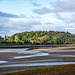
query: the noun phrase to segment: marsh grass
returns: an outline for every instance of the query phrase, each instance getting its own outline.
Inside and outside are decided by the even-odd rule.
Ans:
[[[17,71],[20,70],[18,71],[23,70],[28,70],[36,68],[34,69],[38,68],[41,68],[41,66],[34,66],[28,67],[30,66],[26,67],[18,67],[6,68],[0,68],[0,73],[7,72],[12,72]]]
[[[75,64],[71,64],[73,65],[65,65],[57,66],[53,67],[41,68],[30,70],[29,70],[18,72],[6,74],[2,74],[5,75],[75,75]]]

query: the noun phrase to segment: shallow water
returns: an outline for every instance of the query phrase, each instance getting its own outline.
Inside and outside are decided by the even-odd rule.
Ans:
[[[34,63],[22,64],[18,64],[6,65],[0,65],[0,67],[21,67],[24,66],[22,67],[27,66],[45,66],[58,65],[62,65],[71,64],[75,64],[75,62],[51,62],[49,63]]]
[[[33,52],[29,51],[24,51],[22,52],[18,52],[16,53],[28,54],[36,54],[40,52],[40,51]]]
[[[25,51],[31,48],[13,48],[9,49],[7,48],[5,49],[0,49],[0,51]]]
[[[21,56],[14,57],[14,59],[26,58],[33,57],[41,56],[45,56],[50,55],[48,53],[44,53],[40,52],[42,53],[33,54],[33,55]]]
[[[0,64],[4,63],[8,63],[8,61],[0,61]]]
[[[32,62],[30,63],[35,62],[33,63],[38,62],[46,62],[57,61],[61,61],[63,59],[46,59],[42,60],[40,60],[28,61],[25,62]]]

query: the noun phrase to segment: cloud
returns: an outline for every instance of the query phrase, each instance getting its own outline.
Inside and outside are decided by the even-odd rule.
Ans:
[[[13,18],[11,21],[10,18],[0,18],[0,34],[6,34],[11,35],[18,32],[30,31],[33,25],[41,25],[41,21],[36,19],[28,19],[22,18],[24,19],[19,18],[19,21],[17,18],[17,21]],[[14,19],[14,20],[13,21],[13,19]]]
[[[33,2],[32,5],[37,7],[41,6],[41,5],[35,2]]]
[[[55,15],[56,18],[60,20],[65,20],[65,18],[63,18],[60,14],[56,12]]]
[[[37,18],[41,19],[41,17],[39,16],[35,16],[31,15],[31,16],[27,18]]]
[[[59,20],[61,20],[64,24],[72,25],[75,26],[74,24],[75,24],[75,14],[71,14],[69,13],[69,16],[66,17],[64,15],[67,15],[63,13],[64,15],[62,16],[62,15],[56,12],[54,17]],[[68,15],[68,14],[67,14]]]
[[[20,16],[12,14],[4,12],[1,12],[0,10],[0,17],[4,17],[11,18],[18,18]]]
[[[64,12],[75,12],[75,1],[74,0],[66,1],[56,0],[58,1],[56,1],[49,3],[52,7],[52,9],[51,9],[48,7],[43,7],[38,9],[34,9],[33,12],[37,14],[41,15],[49,13]]]
[[[43,24],[47,25],[53,25],[53,23],[49,22],[47,22]]]
[[[33,12],[40,15],[52,12],[52,10],[46,7],[42,7],[44,8],[34,9]]]
[[[25,25],[40,25],[41,24],[40,20],[32,19],[25,19],[21,21],[17,21],[13,23],[16,25],[22,25],[20,26]]]
[[[7,18],[2,18],[4,17],[0,18],[0,34],[8,34],[9,32],[12,28],[12,21]]]
[[[57,12],[55,12],[55,16],[54,17],[59,20],[63,22],[64,24],[68,24],[69,25],[70,24],[68,16],[67,18],[66,18],[62,16]]]
[[[75,14],[73,14],[72,17],[71,17],[69,22],[74,23],[75,24]],[[74,26],[75,26],[75,25],[74,25]]]
[[[68,0],[64,1],[61,1],[59,0],[55,2],[52,4],[52,8],[53,7],[55,12],[75,12],[75,1],[74,0],[66,1]]]
[[[8,35],[12,35],[16,33],[27,31],[46,31],[55,30],[62,31],[60,30],[65,31],[71,31],[71,32],[74,31],[75,26],[73,25],[59,24],[60,23],[54,24],[50,22],[42,23],[40,22],[43,22],[37,19],[32,19],[34,18],[30,19],[24,19],[26,18],[23,19],[19,18],[22,20],[14,20],[16,19],[12,20],[14,19],[11,20],[8,18],[9,19],[5,18],[0,18],[0,34],[4,36],[5,34]],[[73,32],[73,33],[74,33],[75,32]]]

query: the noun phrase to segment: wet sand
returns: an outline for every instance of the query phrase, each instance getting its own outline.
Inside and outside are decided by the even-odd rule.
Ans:
[[[39,51],[46,52],[50,54],[53,54],[53,56],[62,57],[75,57],[75,47],[54,47],[56,48],[51,48],[41,49],[37,49],[29,50],[32,52]]]
[[[56,47],[52,48],[44,48],[38,49],[40,48],[36,49],[33,49],[25,51],[16,51],[10,50],[12,51],[0,51],[0,70],[2,68],[15,67],[19,67],[34,66],[49,66],[47,65],[51,66],[58,65],[70,64],[74,64],[75,62],[75,47]],[[20,57],[20,56],[24,58],[14,58],[16,57]],[[45,53],[43,56],[39,56],[44,53]],[[29,56],[31,57],[26,57]],[[38,57],[37,55],[38,53]],[[4,63],[1,63],[2,62]]]
[[[0,53],[3,52],[4,53],[9,52],[7,53],[11,52],[15,52],[13,53],[18,52],[22,52],[20,51],[0,51]]]
[[[48,62],[46,63],[51,62],[69,62],[67,61],[71,62],[75,62],[75,47],[58,47],[54,48],[47,48],[37,49],[27,50],[30,52],[38,52],[38,51],[42,53],[48,53],[48,55],[39,56],[41,55],[35,56],[35,55],[39,53],[28,54],[24,53],[26,54],[23,53],[25,51],[0,51],[0,61],[8,61],[8,63],[0,63],[0,65],[7,65],[11,64],[9,65],[18,64],[23,64],[30,63],[28,64],[39,63],[44,63]],[[24,58],[13,58],[16,57],[20,57],[21,56]],[[21,52],[22,52],[22,53],[18,53]],[[29,56],[31,57],[26,57]]]

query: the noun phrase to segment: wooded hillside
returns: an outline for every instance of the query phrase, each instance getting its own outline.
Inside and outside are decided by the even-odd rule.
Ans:
[[[69,44],[73,43],[74,45],[75,41],[75,35],[68,32],[64,33],[66,32],[60,32],[48,31],[50,32],[44,31],[37,31],[33,32],[24,32],[15,34],[12,36],[12,40],[16,42],[21,42],[27,44],[25,43],[32,44]],[[15,37],[16,35],[17,37],[18,38]]]
[[[3,41],[1,38],[0,43],[4,43],[2,42],[7,43],[16,43],[19,44],[17,43],[22,44],[32,44],[36,45],[37,43],[37,45],[42,44],[40,45],[47,44],[75,44],[75,35],[68,32],[59,32],[55,31],[57,32],[53,31],[33,31],[35,32],[31,31],[33,32],[27,32],[17,33],[13,35],[12,36],[11,38],[7,39],[5,34],[5,38]]]

